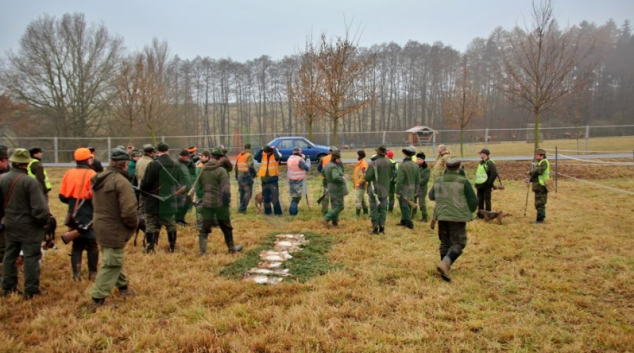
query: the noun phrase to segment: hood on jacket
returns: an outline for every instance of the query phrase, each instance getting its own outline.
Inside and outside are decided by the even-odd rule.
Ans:
[[[209,161],[204,164],[204,169],[213,170],[222,167],[221,162],[213,158],[212,157]]]
[[[126,170],[122,170],[116,169],[108,168],[103,172],[99,173],[94,176],[91,181],[93,188],[93,190],[97,190],[103,187],[104,182],[108,177],[114,173],[116,173],[120,174],[126,178],[127,179],[129,179],[129,175]]]

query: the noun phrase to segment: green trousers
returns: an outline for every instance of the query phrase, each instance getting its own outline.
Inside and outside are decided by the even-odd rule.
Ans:
[[[39,286],[40,278],[40,266],[39,261],[41,253],[41,242],[26,243],[22,242],[17,242],[7,239],[6,242],[5,254],[3,259],[2,276],[2,288],[4,292],[9,292],[17,290],[18,280],[18,270],[16,262],[21,250],[24,255],[23,260],[24,282],[24,294],[28,296],[36,294],[40,292]]]
[[[128,279],[123,269],[124,261],[124,249],[102,248],[101,253],[102,262],[93,287],[90,292],[90,297],[97,299],[102,299],[109,296],[113,287],[120,288],[128,284]]]

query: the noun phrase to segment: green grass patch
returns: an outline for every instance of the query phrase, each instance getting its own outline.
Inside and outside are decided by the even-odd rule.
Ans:
[[[284,281],[297,281],[303,283],[316,276],[323,275],[329,271],[339,269],[342,265],[330,264],[326,255],[330,250],[335,241],[334,236],[302,232],[308,242],[300,251],[292,253],[293,259],[283,262],[281,268],[289,269],[291,276]],[[276,232],[267,236],[260,246],[247,252],[245,257],[232,263],[221,271],[221,275],[229,278],[240,279],[250,269],[257,266],[261,260],[259,255],[263,250],[274,250],[274,244],[277,239],[276,235],[281,234],[287,234],[291,232]]]

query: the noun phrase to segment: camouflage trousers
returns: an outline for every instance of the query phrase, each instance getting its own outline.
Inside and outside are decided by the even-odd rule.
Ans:
[[[535,191],[535,208],[537,211],[537,220],[541,220],[543,221],[546,216],[546,207],[548,192],[546,191]]]

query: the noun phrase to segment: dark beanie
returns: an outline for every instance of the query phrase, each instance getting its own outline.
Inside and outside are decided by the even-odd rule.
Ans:
[[[357,151],[358,158],[361,159],[365,158],[366,156],[366,154],[364,150],[361,150]]]
[[[423,159],[423,161],[426,157],[426,155],[422,152],[420,152],[416,154],[416,157],[420,159]]]

